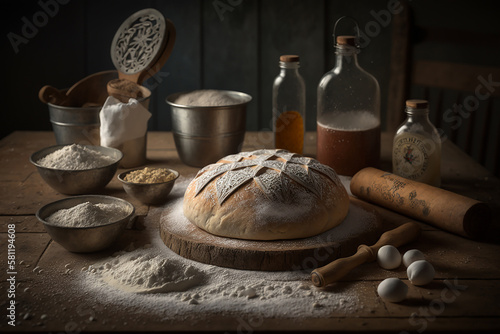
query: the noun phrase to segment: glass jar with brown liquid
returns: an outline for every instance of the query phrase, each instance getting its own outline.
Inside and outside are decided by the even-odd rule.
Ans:
[[[360,49],[355,36],[337,36],[335,45],[336,61],[335,67],[324,75],[320,81],[317,92],[317,158],[320,162],[333,168],[338,174],[352,176],[362,168],[378,166],[380,155],[380,89],[376,78],[359,66],[357,58]]]
[[[303,153],[305,126],[305,84],[303,79],[298,70],[300,66],[300,58],[296,55],[284,55],[279,58],[280,73],[276,78],[273,85],[273,122],[274,144],[276,149],[285,149],[291,152],[301,154]]]

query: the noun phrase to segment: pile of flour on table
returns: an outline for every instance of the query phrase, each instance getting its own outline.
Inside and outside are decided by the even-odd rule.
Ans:
[[[155,314],[164,319],[203,321],[210,314],[229,315],[242,314],[255,317],[324,317],[336,312],[355,312],[364,308],[356,292],[357,282],[351,282],[349,287],[335,290],[315,288],[310,281],[310,267],[305,270],[272,272],[230,269],[197,262],[181,257],[165,246],[159,235],[158,222],[162,219],[178,219],[179,207],[182,203],[183,195],[190,180],[180,176],[171,194],[171,199],[165,206],[151,209],[145,220],[145,230],[141,231],[141,239],[132,244],[128,248],[85,268],[79,274],[79,283],[82,289],[94,296],[96,302],[115,305],[139,313]],[[371,213],[359,211],[354,216],[362,220]],[[340,237],[346,237],[351,232],[339,230]],[[364,222],[349,221],[355,228]]]
[[[200,285],[205,281],[205,277],[204,273],[193,266],[174,259],[170,259],[157,254],[151,248],[151,244],[144,247],[128,252],[124,251],[116,254],[114,258],[92,265],[88,269],[91,273],[100,277],[103,281],[116,288],[126,292],[137,293],[161,293],[177,291],[184,291],[194,286]]]
[[[88,147],[77,144],[71,144],[51,153],[37,161],[38,164],[44,167],[65,170],[82,170],[103,167],[111,164],[115,162],[114,159]]]

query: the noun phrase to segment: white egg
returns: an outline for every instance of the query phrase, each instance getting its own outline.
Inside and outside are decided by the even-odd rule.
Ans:
[[[425,285],[429,283],[434,279],[435,273],[435,269],[430,263],[425,260],[418,260],[409,265],[407,272],[408,278],[412,284],[417,285]]]
[[[420,251],[416,249],[411,249],[413,250],[408,250],[403,256],[402,260],[404,265],[407,267],[412,263],[419,260],[425,260],[425,255]]]
[[[387,278],[381,282],[378,286],[377,291],[378,295],[383,299],[390,302],[400,302],[406,299],[408,291],[408,286],[404,282],[397,278]]]
[[[400,266],[401,262],[401,255],[397,248],[391,245],[385,245],[380,248],[377,253],[377,259],[378,263],[382,268],[387,269],[394,269]]]

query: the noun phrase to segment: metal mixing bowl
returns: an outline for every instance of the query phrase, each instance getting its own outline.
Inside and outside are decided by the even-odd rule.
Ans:
[[[131,170],[123,172],[118,175],[118,179],[122,182],[125,192],[131,196],[137,199],[144,204],[149,205],[157,205],[165,203],[167,200],[167,198],[173,187],[177,178],[179,177],[179,173],[177,171],[167,168],[167,170],[175,175],[174,179],[166,182],[154,183],[137,183],[129,182],[125,180],[126,175],[133,171],[138,170],[144,168],[139,168],[137,169]]]
[[[47,184],[60,193],[72,195],[91,193],[99,190],[105,187],[113,177],[123,156],[122,151],[112,148],[97,146],[86,146],[114,159],[112,163],[103,167],[81,170],[64,170],[45,167],[36,163],[42,158],[49,154],[62,148],[68,145],[57,145],[42,149],[32,154],[30,158],[30,162],[37,167],[38,172]]]
[[[252,99],[250,95],[244,93],[232,91],[221,91],[242,102],[241,103],[225,106],[214,106],[204,107],[181,105],[176,103],[177,98],[182,95],[190,92],[184,92],[178,93],[168,96],[166,102],[170,105],[172,112],[172,130],[177,151],[181,160],[188,165],[196,167],[202,167],[214,162],[227,155],[237,153],[241,150],[245,134],[246,126],[246,106]]]
[[[129,221],[133,218],[135,211],[134,206],[125,200],[109,196],[97,195],[87,195],[66,198],[48,204],[39,209],[36,213],[38,220],[43,223],[46,230],[52,239],[69,251],[81,253],[96,252],[104,249],[108,247],[119,237],[126,227]],[[86,202],[95,204],[100,203],[118,205],[128,212],[126,216],[116,221],[93,227],[65,227],[49,223],[45,220],[56,211],[70,208]]]

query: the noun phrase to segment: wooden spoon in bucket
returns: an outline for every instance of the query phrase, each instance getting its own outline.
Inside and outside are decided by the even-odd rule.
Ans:
[[[108,97],[107,88],[107,83],[119,76],[116,70],[109,70],[107,71],[98,72],[81,79],[65,92],[54,87],[47,85],[41,88],[39,92],[39,99],[44,103],[49,103],[61,106],[79,107],[102,106],[107,98]]]
[[[107,85],[108,93],[123,102],[128,102],[128,98],[138,98],[137,94],[141,91],[140,88],[145,79],[153,76],[162,68],[172,51],[175,43],[176,33],[175,27],[171,21],[164,18],[160,12],[154,9],[149,8],[136,12],[124,21],[115,34],[111,47],[111,56],[113,63],[118,71],[119,81],[115,80]],[[140,47],[136,43],[132,45],[132,41],[139,40],[149,41]]]
[[[46,104],[50,103],[51,104],[62,106],[71,106],[75,103],[65,94],[65,92],[58,89],[50,85],[46,85],[41,88],[38,95],[40,101]]]

